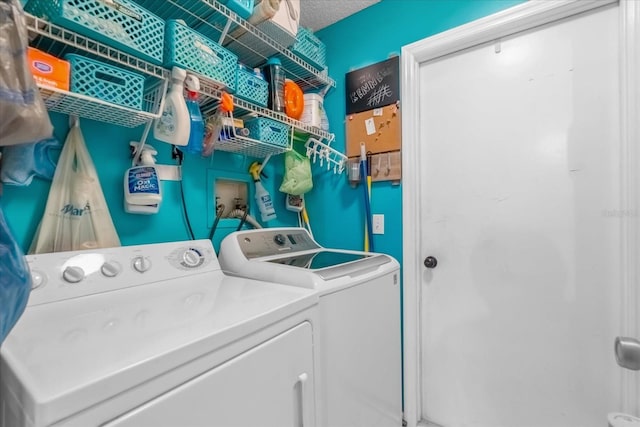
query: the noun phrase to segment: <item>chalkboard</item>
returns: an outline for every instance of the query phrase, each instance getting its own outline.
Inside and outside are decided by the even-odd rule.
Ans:
[[[392,104],[398,101],[400,88],[399,83],[399,57],[395,56],[387,60],[350,72],[346,74],[346,114],[352,114],[373,109]]]

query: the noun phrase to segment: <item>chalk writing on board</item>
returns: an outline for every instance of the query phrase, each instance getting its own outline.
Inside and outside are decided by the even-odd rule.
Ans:
[[[366,96],[370,91],[376,88],[379,84],[383,82],[385,77],[391,75],[391,71],[389,68],[385,68],[374,75],[368,73],[365,75],[359,76],[358,80],[359,80],[361,85],[354,91],[350,95],[352,103],[355,103]]]
[[[369,98],[367,102],[368,107],[372,107],[381,104],[387,98],[391,98],[392,94],[391,90],[389,86],[385,84],[378,88],[374,90],[374,91]]]
[[[347,73],[346,78],[346,106],[347,114],[351,114],[395,103],[399,98],[399,57],[394,57],[387,60]]]

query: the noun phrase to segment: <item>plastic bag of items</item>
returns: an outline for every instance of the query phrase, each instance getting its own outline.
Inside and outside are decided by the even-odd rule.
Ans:
[[[299,196],[308,192],[313,188],[312,175],[311,167],[309,158],[293,150],[291,150],[285,153],[285,172],[282,184],[279,189],[279,191],[292,195]]]
[[[71,127],[60,156],[46,204],[43,217],[34,237],[29,253],[44,253],[120,246],[120,242],[110,215],[95,168],[87,149],[78,122]]]
[[[20,248],[13,237],[5,218],[0,204],[0,300],[1,304],[0,315],[0,344],[2,343],[25,309],[31,287],[31,278],[29,270],[23,254]]]
[[[0,0],[0,118],[0,146],[5,146],[32,142],[51,137],[53,129],[45,106],[35,82],[27,60],[28,35],[25,23],[25,16],[19,0]]]

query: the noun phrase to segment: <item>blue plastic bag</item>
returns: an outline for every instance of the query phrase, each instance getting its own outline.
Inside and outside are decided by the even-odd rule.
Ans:
[[[13,237],[6,220],[1,205],[0,208],[0,344],[2,343],[25,309],[31,288],[31,275],[23,254],[20,248]]]

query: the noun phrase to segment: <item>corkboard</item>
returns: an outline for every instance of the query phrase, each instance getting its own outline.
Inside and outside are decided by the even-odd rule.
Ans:
[[[401,127],[400,110],[397,103],[388,106],[349,115],[346,118],[346,149],[348,157],[360,156],[360,147],[361,141],[365,143],[366,151],[374,154],[400,150],[401,148]]]

